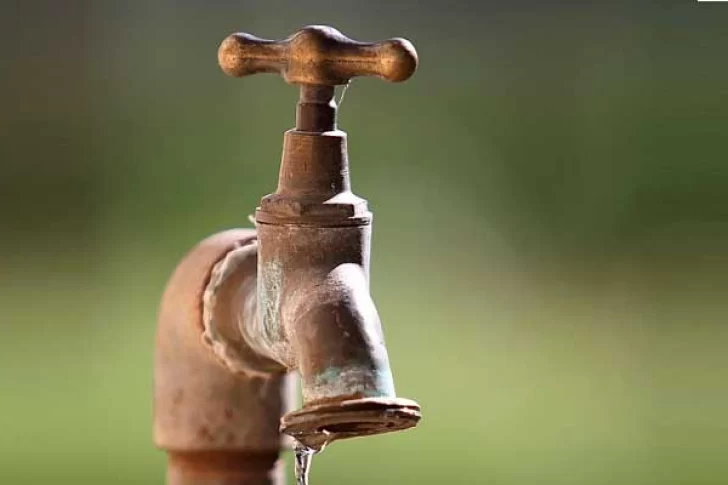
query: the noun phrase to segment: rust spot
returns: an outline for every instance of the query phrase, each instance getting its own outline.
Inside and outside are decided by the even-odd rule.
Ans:
[[[214,441],[214,438],[210,430],[207,426],[202,426],[198,431],[198,436],[202,439],[208,441]]]
[[[236,437],[234,433],[230,432],[228,432],[225,437],[225,440],[227,444],[232,444],[235,440]]]
[[[224,411],[224,415],[226,419],[226,420],[230,421],[233,419],[234,415],[234,411],[230,408],[225,408]]]
[[[206,483],[233,483],[228,480],[231,475],[236,476],[244,475],[246,478],[245,483],[272,483],[266,477],[275,470],[278,459],[278,450],[251,452],[253,451],[234,451],[215,450],[211,451],[169,451],[170,469],[180,470],[187,474],[204,474],[208,476]],[[215,480],[216,475],[221,478]],[[229,478],[226,482],[224,477]],[[200,480],[195,483],[202,483]],[[259,474],[261,478],[257,479]]]
[[[184,391],[183,389],[179,389],[174,393],[173,400],[173,404],[176,405],[181,405],[184,400]]]

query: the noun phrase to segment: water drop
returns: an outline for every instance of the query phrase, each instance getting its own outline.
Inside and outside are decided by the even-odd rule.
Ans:
[[[313,457],[318,451],[312,448],[307,447],[297,440],[295,440],[293,450],[294,448],[295,460],[295,467],[296,485],[308,485],[309,481],[308,480]]]

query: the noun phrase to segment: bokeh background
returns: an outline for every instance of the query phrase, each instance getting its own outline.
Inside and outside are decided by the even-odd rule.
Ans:
[[[425,418],[415,431],[335,444],[314,460],[312,485],[393,483],[584,484],[725,484],[728,476],[728,250],[728,169],[726,164],[728,105],[728,5],[681,2],[589,5],[563,2],[279,1],[136,1],[120,2],[18,2],[3,5],[0,34],[0,484],[161,484],[165,457],[151,445],[151,376],[155,315],[164,283],[182,255],[201,238],[226,228],[245,226],[260,197],[275,188],[283,131],[292,127],[297,90],[271,75],[238,80],[223,76],[216,64],[216,49],[223,36],[241,30],[280,39],[309,23],[327,23],[362,41],[406,35],[420,50],[420,69],[403,86],[357,78],[346,93],[339,125],[349,133],[354,188],[376,212],[371,287],[382,316],[399,394],[420,401]]]

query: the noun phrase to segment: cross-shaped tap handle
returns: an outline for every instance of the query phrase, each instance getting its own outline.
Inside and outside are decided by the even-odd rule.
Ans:
[[[287,82],[293,84],[331,86],[347,84],[351,78],[358,76],[375,76],[391,82],[406,81],[415,71],[418,59],[413,45],[405,39],[395,38],[380,42],[368,43],[354,41],[332,27],[324,26],[307,26],[283,41],[262,39],[246,33],[232,34],[223,41],[218,52],[219,64],[226,74],[236,77],[241,77],[258,73],[280,73]]]

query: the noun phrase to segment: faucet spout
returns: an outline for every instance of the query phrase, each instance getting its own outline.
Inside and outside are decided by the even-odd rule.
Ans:
[[[258,242],[232,252],[217,267],[210,281],[203,311],[206,340],[220,360],[231,370],[261,376],[296,370],[300,374],[303,403],[302,409],[281,416],[280,430],[310,448],[319,449],[334,440],[401,430],[415,426],[420,418],[419,406],[415,402],[396,397],[392,374],[378,313],[369,292],[368,272],[370,225],[322,228],[258,223]],[[251,272],[253,258],[257,259],[257,272]],[[250,282],[257,278],[256,286]]]
[[[319,282],[308,287],[308,291],[301,295],[292,326],[294,346],[302,381],[302,392],[304,403],[313,404],[337,399],[371,397],[394,397],[395,391],[377,310],[370,296],[365,275],[361,267],[350,262],[338,266]]]
[[[378,313],[370,296],[366,274],[360,265],[345,263],[338,266],[301,295],[292,325],[291,335],[302,381],[303,408],[282,417],[281,430],[310,448],[317,449],[334,440],[406,429],[415,425],[420,417],[419,406],[412,401],[397,398]]]
[[[276,382],[289,371],[297,370],[301,378],[303,407],[292,412],[290,398],[267,418],[277,426],[280,418],[280,431],[293,437],[309,448],[318,449],[335,440],[407,429],[416,425],[420,418],[419,406],[413,401],[396,397],[392,374],[378,314],[369,292],[367,273],[369,226],[334,228],[311,228],[259,225],[259,238],[231,248],[212,268],[202,298],[201,338],[231,375],[237,374],[241,387],[246,377],[254,382]],[[293,238],[284,246],[261,244],[260,238],[270,240],[272,233],[283,239]],[[352,254],[367,255],[352,263]],[[339,251],[326,245],[336,242]],[[306,264],[309,259],[318,263],[313,266]]]

